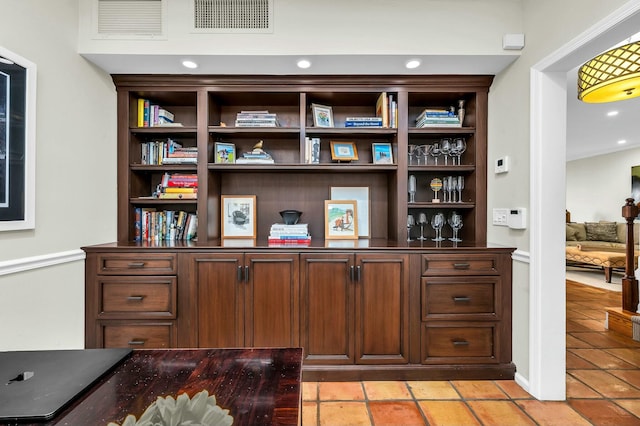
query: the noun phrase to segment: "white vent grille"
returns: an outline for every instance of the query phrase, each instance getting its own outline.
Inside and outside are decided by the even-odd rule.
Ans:
[[[121,35],[148,36],[163,36],[163,21],[162,0],[98,0],[97,27],[98,36]]]
[[[271,32],[272,10],[272,0],[194,0],[194,30],[201,32]]]

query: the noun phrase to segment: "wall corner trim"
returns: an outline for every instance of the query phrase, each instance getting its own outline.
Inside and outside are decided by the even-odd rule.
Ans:
[[[0,276],[46,267],[84,260],[86,256],[84,251],[78,248],[77,250],[73,250],[23,258],[4,261],[0,261]]]

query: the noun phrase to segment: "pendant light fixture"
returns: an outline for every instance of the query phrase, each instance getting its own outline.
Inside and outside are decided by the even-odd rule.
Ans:
[[[600,103],[618,101],[640,96],[640,42],[635,42],[614,48],[599,55],[582,65],[578,72],[578,99],[588,103]]]

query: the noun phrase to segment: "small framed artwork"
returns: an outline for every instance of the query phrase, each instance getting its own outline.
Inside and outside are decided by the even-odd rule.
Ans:
[[[358,231],[357,200],[325,200],[325,239],[358,239]]]
[[[363,238],[370,238],[370,210],[369,187],[348,187],[332,186],[330,189],[330,196],[331,200],[356,200],[358,216],[357,220],[358,228],[358,237]]]
[[[236,155],[236,149],[234,144],[229,143],[215,142],[215,163],[222,163],[231,164],[235,163]]]
[[[257,237],[256,214],[256,195],[221,195],[221,234],[222,238],[235,238],[254,239]]]
[[[342,142],[330,141],[331,154],[332,160],[343,161],[347,161],[358,160],[358,155],[356,146],[354,142]]]
[[[311,104],[313,119],[313,123],[314,127],[334,127],[333,116],[331,107],[317,104]]]
[[[373,163],[376,164],[393,164],[393,158],[392,147],[390,143],[372,143]]]

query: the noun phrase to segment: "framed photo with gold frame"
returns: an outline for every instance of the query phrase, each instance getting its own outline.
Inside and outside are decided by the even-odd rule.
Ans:
[[[221,238],[235,238],[254,239],[257,237],[256,214],[256,195],[221,195]]]
[[[330,141],[330,145],[331,153],[332,160],[341,161],[349,161],[358,160],[358,156],[356,144],[353,142],[348,142]]]
[[[312,103],[311,106],[313,118],[313,123],[314,127],[334,127],[334,123],[333,119],[332,108],[328,106]]]
[[[358,227],[357,204],[357,200],[325,200],[325,239],[358,239]]]

